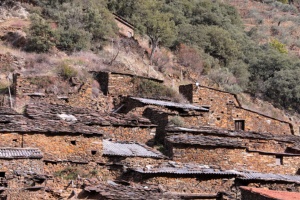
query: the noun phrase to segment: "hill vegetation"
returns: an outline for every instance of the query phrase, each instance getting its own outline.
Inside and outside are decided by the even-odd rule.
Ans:
[[[258,43],[258,39],[263,34],[258,34],[261,29],[246,29],[243,21],[237,9],[231,5],[219,1],[199,0],[93,0],[86,1],[75,0],[30,0],[35,6],[27,6],[31,13],[31,25],[28,31],[28,40],[23,50],[31,52],[48,52],[54,47],[69,54],[80,51],[90,50],[96,53],[102,50],[107,43],[117,35],[117,27],[113,19],[112,13],[116,13],[134,24],[138,34],[147,36],[150,40],[151,50],[149,56],[150,64],[159,65],[163,68],[164,64],[160,65],[155,57],[158,47],[168,48],[174,55],[172,62],[183,66],[185,70],[192,70],[200,76],[207,76],[218,85],[228,91],[236,93],[247,92],[253,96],[262,98],[287,109],[300,111],[297,105],[300,101],[300,81],[297,76],[300,72],[300,60],[296,55],[289,53],[288,44],[276,37]],[[284,2],[270,1],[272,5],[287,12],[298,13],[297,8]],[[293,20],[300,20],[299,16],[294,16]],[[279,27],[272,27],[275,32]],[[168,58],[165,62],[171,62]]]
[[[157,43],[167,46],[174,50],[182,47],[183,44],[196,51],[203,61],[203,73],[207,74],[216,82],[227,90],[236,93],[244,91],[249,93],[272,101],[277,104],[290,109],[296,109],[300,99],[299,81],[296,77],[299,72],[299,58],[287,53],[286,46],[278,40],[274,39],[267,43],[260,45],[254,40],[253,31],[245,32],[241,18],[235,8],[229,5],[220,2],[189,0],[179,1],[164,1],[160,0],[152,1],[121,1],[110,1],[108,7],[115,12],[127,18],[134,23],[139,31],[148,35],[151,39],[152,48],[156,48]],[[276,5],[284,6],[295,12],[295,8],[276,1]],[[188,68],[190,64],[185,64]]]

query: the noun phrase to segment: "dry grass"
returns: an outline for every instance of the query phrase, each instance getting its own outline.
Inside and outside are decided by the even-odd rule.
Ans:
[[[253,38],[258,44],[264,44],[269,42],[273,38],[275,38],[281,42],[287,45],[290,53],[298,55],[300,48],[300,43],[297,41],[300,36],[300,29],[298,28],[300,24],[300,19],[299,12],[296,7],[281,3],[274,0],[267,3],[262,3],[258,1],[250,0],[237,0],[233,1],[229,0],[224,1],[230,4],[237,8],[244,22],[245,28],[247,32],[251,30],[256,29],[256,33]]]

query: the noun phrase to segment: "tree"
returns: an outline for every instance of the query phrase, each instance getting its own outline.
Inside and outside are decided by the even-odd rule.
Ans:
[[[130,20],[135,26],[137,30],[140,34],[145,34],[149,37],[151,46],[150,60],[151,62],[155,51],[158,45],[170,46],[176,38],[177,34],[177,30],[174,21],[172,20],[173,14],[164,11],[164,7],[165,5],[163,0],[131,0],[123,1],[125,0],[119,2],[119,6],[117,6],[117,13],[122,15],[130,19]],[[114,4],[111,2],[110,6],[113,7]]]
[[[274,77],[269,79],[266,83],[267,87],[268,88],[266,93],[269,98],[273,99],[274,102],[278,103],[284,107],[289,109],[292,108],[296,109],[296,110],[300,111],[299,107],[300,99],[300,82],[299,78],[300,74],[300,68],[295,68],[297,69],[291,69],[283,70],[276,72],[275,71]]]
[[[34,13],[31,17],[31,22],[32,22],[28,32],[28,39],[27,44],[25,48],[29,51],[35,51],[39,53],[42,52],[47,52],[54,44],[53,39],[54,41],[54,34],[50,27],[42,17]]]

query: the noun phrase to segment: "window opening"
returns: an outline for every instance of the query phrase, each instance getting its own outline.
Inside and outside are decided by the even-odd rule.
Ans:
[[[245,121],[243,120],[235,120],[235,130],[237,131],[241,130],[245,130]]]
[[[283,156],[276,156],[276,165],[283,165]]]

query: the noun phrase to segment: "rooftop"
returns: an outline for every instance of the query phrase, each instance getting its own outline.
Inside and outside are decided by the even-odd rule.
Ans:
[[[221,137],[240,138],[258,139],[273,140],[292,143],[299,142],[300,142],[300,138],[299,136],[291,135],[280,135],[268,133],[249,132],[245,131],[233,131],[225,129],[220,129],[209,127],[203,127],[195,129],[193,128],[174,127],[170,127],[166,129],[170,136],[170,134],[177,134],[190,133],[196,135],[212,135]]]
[[[27,116],[32,119],[45,119],[52,120],[71,121],[84,124],[90,126],[92,125],[107,126],[111,125],[116,126],[137,126],[141,127],[146,126],[146,127],[151,126],[156,126],[151,124],[150,120],[142,117],[135,117],[127,115],[115,114],[110,114],[102,112],[92,110],[84,108],[78,108],[64,105],[50,104],[28,104],[25,111]]]
[[[256,188],[241,186],[240,188],[243,190],[248,191],[252,193],[258,194],[264,197],[276,199],[285,200],[296,200],[300,199],[300,193],[296,192],[279,191],[271,190],[263,188]]]
[[[164,163],[157,165],[149,165],[145,168],[139,168],[131,169],[131,170],[144,174],[179,174],[183,175],[190,174],[205,174],[210,175],[214,174],[219,175],[236,175],[241,174],[237,171],[233,170],[222,170],[218,167],[211,166],[205,165],[200,165],[188,163],[179,163],[171,161],[167,162],[169,163]]]
[[[195,106],[191,104],[176,103],[176,102],[165,101],[152,99],[140,98],[136,97],[132,97],[130,98],[140,102],[144,104],[150,105],[165,106],[163,107],[177,108],[189,110],[203,111],[208,112],[209,110],[209,109],[197,106]]]
[[[140,185],[136,184],[133,186],[127,186],[119,184],[116,183],[112,181],[108,181],[108,184],[99,184],[92,186],[85,187],[84,190],[88,192],[98,193],[100,197],[102,197],[106,199],[117,199],[115,200],[124,199],[132,200],[141,199],[175,199],[181,199],[179,198],[170,194],[169,193],[166,197],[164,194],[158,186],[148,185]]]
[[[0,148],[0,158],[3,159],[27,159],[25,158],[32,159],[40,159],[43,157],[42,152],[38,149],[19,148],[18,148]]]
[[[202,165],[191,163],[180,163],[172,161],[171,161],[157,165],[149,165],[144,168],[132,168],[129,170],[143,174],[149,174],[156,175],[160,174],[189,175],[213,175],[222,177],[223,176],[234,176],[238,179],[246,181],[270,181],[274,182],[276,181],[281,182],[296,183],[300,183],[300,176],[296,175],[270,174],[272,173],[262,173],[250,171],[225,170],[223,170],[217,166]]]
[[[173,144],[186,144],[191,145],[210,146],[224,147],[241,148],[245,148],[245,146],[243,146],[242,142],[237,139],[232,138],[216,137],[200,135],[184,134],[180,134],[176,135],[171,135],[166,137],[166,140],[172,143]]]
[[[103,135],[103,132],[98,130],[91,126],[86,125],[80,122],[72,123],[62,120],[40,119],[34,120],[21,115],[14,115],[16,116],[8,115],[0,115],[0,133],[9,133],[13,132],[18,133],[44,133],[67,134],[72,134],[99,135]]]
[[[104,152],[103,150],[103,155],[110,156],[115,156],[134,157],[146,157],[161,158],[165,157],[161,153],[153,149],[142,144],[141,144],[134,142],[115,142],[107,140],[103,140],[103,146]]]

